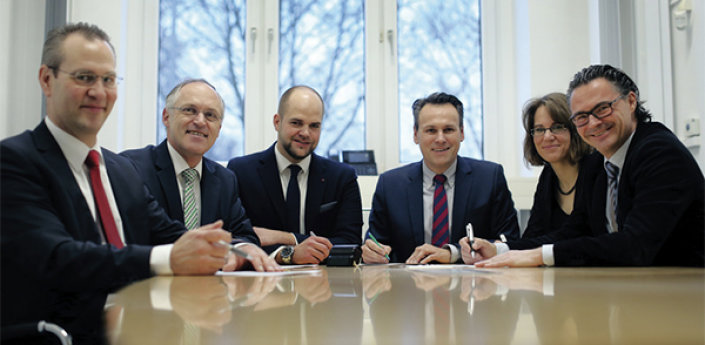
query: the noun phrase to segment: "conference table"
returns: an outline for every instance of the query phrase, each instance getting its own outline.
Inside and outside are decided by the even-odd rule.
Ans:
[[[303,267],[279,274],[240,273],[236,275],[180,277],[155,277],[129,285],[111,297],[112,306],[105,311],[107,339],[113,344],[705,344],[705,270],[698,268],[522,268],[482,269],[461,265],[408,266],[408,265],[364,265],[353,267]]]

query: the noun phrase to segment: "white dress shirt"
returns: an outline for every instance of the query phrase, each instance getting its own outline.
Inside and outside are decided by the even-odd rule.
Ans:
[[[96,150],[100,155],[99,166],[101,178],[108,202],[115,221],[117,230],[122,242],[126,245],[122,222],[107,172],[104,159],[102,155],[102,151],[98,143],[93,147],[89,147],[82,142],[53,123],[47,115],[44,122],[59,146],[89,207],[92,216],[97,225],[102,243],[106,243],[101,224],[98,220],[97,212],[89,177],[89,171],[85,163],[86,158],[90,150]],[[172,244],[154,246],[150,254],[150,266],[153,272],[160,274],[172,274],[169,261]]]

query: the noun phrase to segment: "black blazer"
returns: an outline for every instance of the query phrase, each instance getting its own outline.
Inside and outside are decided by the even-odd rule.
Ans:
[[[705,226],[705,184],[702,172],[692,155],[674,134],[660,123],[650,122],[638,124],[626,155],[619,182],[617,220],[619,231],[611,234],[607,233],[605,212],[607,180],[604,169],[598,174],[593,187],[585,195],[583,207],[574,211],[562,231],[572,232],[571,239],[555,242],[553,249],[556,266],[704,266]]]
[[[516,239],[520,236],[515,208],[501,166],[495,163],[467,158],[459,156],[456,170],[451,233],[449,243],[457,246],[460,239],[466,235],[465,225],[472,222],[475,236],[487,239],[498,239],[501,233],[510,239]],[[372,208],[369,219],[369,230],[381,243],[392,246],[392,251],[390,257],[392,262],[404,262],[413,252],[416,247],[424,244],[423,199],[423,182],[422,161],[414,163],[385,172],[379,177],[372,204]]]
[[[554,207],[556,186],[559,182],[557,177],[550,164],[546,164],[539,177],[537,187],[534,196],[534,200],[527,226],[522,236],[521,241],[515,242],[510,242],[511,249],[527,249],[534,248],[546,243],[553,243],[558,240],[563,238],[564,234],[560,230],[563,224],[552,224],[553,216],[553,212],[560,211]],[[584,199],[585,195],[593,186],[597,174],[603,170],[602,165],[604,158],[598,154],[590,154],[583,157],[579,163],[578,177],[576,183],[573,209],[576,209],[581,200]]]
[[[103,148],[103,154],[109,177],[122,221],[126,246],[119,250],[109,245],[102,245],[94,219],[60,148],[44,122],[34,129],[0,142],[1,176],[1,211],[0,238],[2,274],[2,325],[42,320],[56,323],[65,328],[79,340],[83,337],[101,337],[102,311],[108,293],[130,282],[151,276],[149,259],[152,245],[173,243],[185,230],[178,222],[172,221],[149,193],[129,160]]]
[[[234,239],[259,245],[259,240],[253,230],[240,201],[236,177],[232,172],[219,164],[203,156],[202,162],[203,168],[200,182],[201,194],[201,225],[212,223],[220,219],[224,221],[223,229],[230,231]],[[166,139],[159,146],[150,145],[145,148],[125,151],[120,154],[131,159],[151,193],[171,218],[180,221],[183,225],[183,209],[176,176],[171,158],[169,154]]]
[[[305,225],[306,235],[294,234],[300,243],[307,238],[310,231],[314,231],[316,235],[326,237],[334,244],[361,244],[362,212],[360,191],[354,170],[349,166],[324,158],[312,153],[308,179],[305,209]],[[230,160],[228,166],[237,176],[242,202],[248,216],[254,226],[286,231],[286,208],[274,151],[276,143],[266,150]],[[271,245],[267,250],[272,251]]]

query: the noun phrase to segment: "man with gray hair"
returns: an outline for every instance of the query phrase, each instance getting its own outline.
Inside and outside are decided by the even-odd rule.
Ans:
[[[121,154],[132,160],[149,190],[171,218],[182,222],[189,230],[218,220],[224,220],[224,229],[231,232],[235,245],[249,254],[252,267],[257,271],[279,270],[278,266],[259,246],[259,241],[240,201],[236,178],[234,173],[204,156],[216,141],[220,131],[225,110],[224,103],[220,95],[210,83],[203,79],[188,79],[175,86],[167,95],[165,107],[162,112],[162,121],[167,131],[167,138],[157,146],[150,145],[141,149],[125,151]],[[242,258],[231,256],[224,269],[229,270],[243,268],[248,262]]]

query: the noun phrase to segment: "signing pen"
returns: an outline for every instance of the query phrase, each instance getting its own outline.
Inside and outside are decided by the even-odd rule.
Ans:
[[[473,247],[474,241],[474,236],[473,227],[471,223],[468,223],[466,226],[466,233],[469,240],[472,258],[473,257],[475,256],[475,251]]]
[[[233,245],[226,242],[222,240],[221,240],[217,242],[217,243],[224,246],[227,246],[231,252],[238,256],[242,257],[248,260],[252,260],[248,253],[237,248]]]
[[[370,237],[380,248],[384,249],[380,243],[377,240],[374,235],[370,232],[368,232],[368,233]],[[386,254],[384,255],[387,260],[391,261],[390,257]]]

